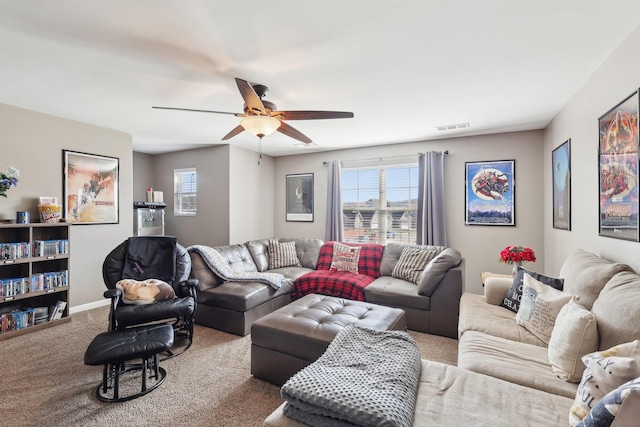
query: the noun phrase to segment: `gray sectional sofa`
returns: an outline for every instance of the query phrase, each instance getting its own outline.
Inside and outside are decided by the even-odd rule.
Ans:
[[[198,278],[199,286],[197,294],[198,302],[195,323],[243,336],[250,333],[251,324],[257,319],[286,305],[292,301],[291,293],[295,279],[316,269],[320,250],[324,242],[320,239],[306,238],[279,238],[279,242],[294,242],[300,265],[269,270],[269,260],[268,239],[253,240],[245,243],[212,248],[223,256],[233,270],[248,272],[273,272],[283,274],[287,279],[279,290],[260,282],[247,282],[225,281],[216,274],[201,253],[193,247],[188,248],[192,261],[192,277]],[[391,243],[385,246],[380,267],[381,276],[365,288],[365,301],[386,306],[401,308],[407,313],[407,323],[409,329],[456,338],[457,330],[459,299],[462,293],[462,280],[461,255],[456,250],[440,247],[429,247],[440,255],[432,260],[425,270],[425,285],[419,288],[416,284],[390,276],[405,245]]]

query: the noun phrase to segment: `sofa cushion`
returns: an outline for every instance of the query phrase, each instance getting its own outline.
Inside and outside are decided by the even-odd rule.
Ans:
[[[430,251],[435,251],[437,256],[442,251],[447,248],[443,246],[427,245],[412,245],[394,242],[389,242],[384,247],[384,253],[383,253],[380,265],[380,276],[391,276],[392,272],[402,253],[402,250],[406,247],[417,248]]]
[[[279,242],[274,238],[268,239],[269,261],[269,269],[271,270],[290,266],[301,267],[300,261],[298,259],[294,241],[288,242]]]
[[[430,251],[417,248],[407,247],[403,248],[400,258],[393,269],[391,276],[395,278],[403,279],[410,282],[417,284],[425,267],[436,255],[436,251]]]
[[[579,297],[578,302],[590,311],[593,304],[606,283],[617,273],[624,271],[633,271],[628,265],[620,263],[614,263],[609,261],[594,254],[580,249],[569,255],[563,264],[560,271],[560,277],[564,278],[564,286],[563,290],[568,293]]]
[[[254,240],[246,242],[245,245],[248,249],[256,266],[258,272],[263,272],[269,270],[269,258],[268,239],[261,239],[259,240]]]
[[[276,291],[268,284],[257,282],[226,282],[214,288],[211,288],[206,291],[197,293],[197,300],[199,305],[205,305],[223,308],[241,312],[245,312],[273,299],[277,296],[291,292],[293,286],[291,280],[284,280],[280,289]]]
[[[361,248],[356,246],[350,246],[334,242],[332,261],[330,266],[330,270],[341,271],[345,271],[357,274],[358,272],[358,264]]]
[[[604,396],[621,385],[640,376],[640,339],[635,341],[615,346],[607,350],[595,352],[584,356],[583,361],[586,367],[575,397],[575,401],[570,410],[569,419],[571,426],[576,426]]]
[[[572,299],[559,312],[549,341],[548,356],[554,373],[563,381],[579,382],[585,367],[581,359],[585,355],[598,350],[598,332],[595,316]]]
[[[421,275],[418,284],[418,294],[426,296],[431,296],[441,281],[450,269],[460,265],[462,258],[461,254],[458,250],[451,248],[446,248],[428,263]]]
[[[599,349],[603,350],[638,338],[638,330],[640,323],[640,276],[630,271],[623,271],[613,276],[604,287],[599,296],[593,304],[592,311],[596,317],[600,339]]]
[[[242,272],[257,272],[258,270],[248,249],[245,245],[235,244],[237,245],[219,246],[213,248],[224,257],[231,270]]]
[[[390,276],[381,276],[370,284],[364,288],[365,301],[372,303],[403,308],[411,308],[421,310],[430,311],[430,306],[431,298],[417,294],[415,284],[409,282],[405,280],[394,278]]]
[[[537,280],[547,285],[559,290],[563,290],[563,286],[564,280],[560,278],[554,278],[545,276],[536,272],[530,271],[525,269],[520,266],[516,266],[517,270],[513,278],[512,287],[508,290],[506,295],[500,305],[516,313],[518,312],[522,295],[524,274],[527,273]]]
[[[514,341],[526,343],[544,347],[546,351],[546,344],[541,340],[523,327],[517,324],[514,315],[511,311],[499,306],[486,303],[483,296],[469,293],[463,293],[460,299],[460,311],[458,329],[460,338],[468,331],[479,331],[494,336]]]
[[[573,297],[563,292],[550,287],[535,279],[530,274],[524,274],[524,288],[521,303],[516,318],[517,322],[539,338],[544,342],[548,344],[555,322],[555,320],[562,307]]]
[[[346,245],[353,246],[358,246],[362,248],[360,254],[358,265],[358,273],[361,274],[367,275],[375,279],[375,278],[380,277],[380,264],[384,249],[384,246],[380,244],[361,244],[345,243]],[[329,270],[333,256],[333,246],[334,242],[330,241],[323,244],[321,248],[317,266],[317,270]]]
[[[555,376],[548,361],[546,348],[492,336],[474,331],[468,331],[461,338],[459,342],[458,359],[458,366],[465,369],[494,377],[513,383],[529,387],[574,399],[578,384],[563,381]]]
[[[320,239],[314,238],[280,238],[279,241],[282,242],[295,241],[296,251],[301,264],[304,268],[316,269],[320,250],[324,242]]]

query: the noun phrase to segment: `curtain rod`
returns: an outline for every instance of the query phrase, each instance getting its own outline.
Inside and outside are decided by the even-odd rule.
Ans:
[[[376,160],[380,161],[392,159],[403,158],[408,158],[413,156],[411,155],[405,155],[401,156],[397,156],[381,157],[362,159],[344,161],[347,163],[352,162],[367,161],[371,161]],[[442,153],[445,155],[448,155],[450,151],[446,150]],[[324,167],[325,166],[329,164],[329,162],[325,161],[323,163]],[[416,153],[419,154],[421,153]]]

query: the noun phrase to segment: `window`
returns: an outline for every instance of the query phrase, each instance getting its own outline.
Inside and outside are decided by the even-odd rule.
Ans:
[[[351,242],[371,242],[383,244],[387,242],[416,243],[416,229],[418,186],[418,169],[417,164],[406,164],[402,165],[389,165],[372,167],[344,168],[342,174],[342,191],[345,240]]]
[[[179,216],[192,216],[196,215],[197,209],[197,177],[195,168],[188,168],[184,169],[178,169],[174,170],[174,215]]]

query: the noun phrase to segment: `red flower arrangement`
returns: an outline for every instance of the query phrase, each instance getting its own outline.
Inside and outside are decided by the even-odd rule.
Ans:
[[[500,252],[500,261],[510,265],[515,264],[522,266],[523,262],[536,262],[535,252],[530,248],[521,246],[508,246]]]

